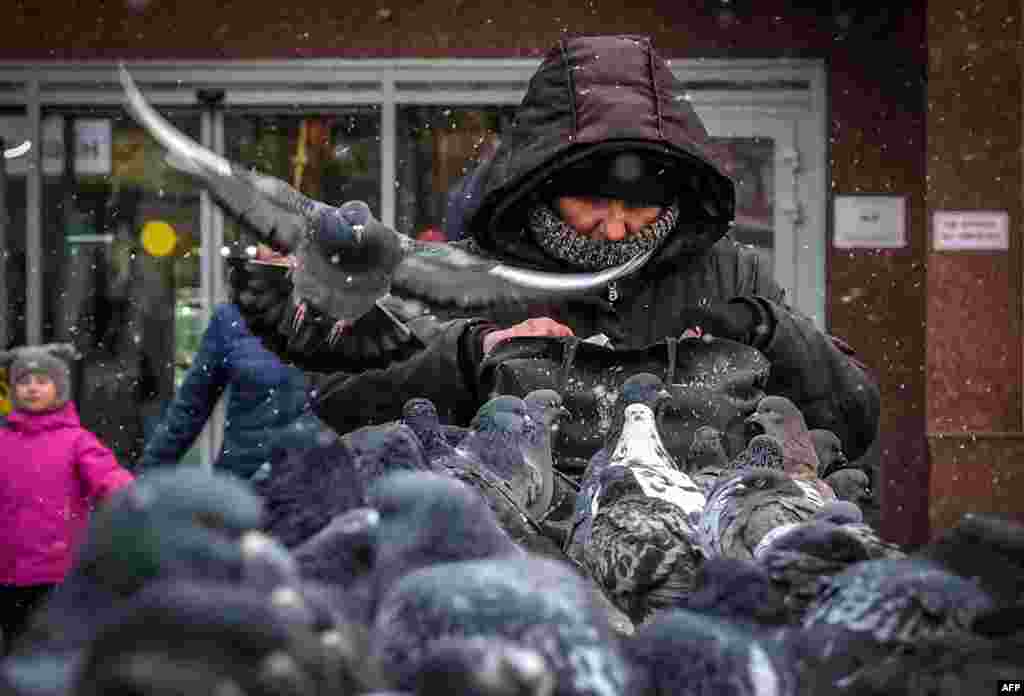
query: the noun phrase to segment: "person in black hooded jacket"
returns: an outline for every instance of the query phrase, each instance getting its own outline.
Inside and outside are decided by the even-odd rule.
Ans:
[[[321,418],[339,432],[399,417],[402,404],[411,397],[429,397],[448,421],[464,424],[487,397],[477,380],[480,362],[500,342],[519,336],[604,336],[617,348],[641,347],[672,337],[702,332],[744,343],[761,351],[772,365],[765,392],[786,395],[801,408],[810,426],[834,431],[851,457],[861,456],[877,434],[880,392],[872,376],[844,342],[833,338],[786,304],[783,291],[760,264],[756,251],[729,236],[735,208],[735,185],[715,161],[705,128],[685,95],[685,89],[646,38],[637,36],[584,36],[564,39],[550,50],[531,80],[512,127],[502,133],[500,147],[480,173],[480,190],[466,212],[470,237],[457,243],[472,251],[522,267],[570,272],[608,268],[653,248],[657,250],[641,270],[609,286],[604,292],[551,303],[497,309],[475,318],[448,318],[439,311],[416,321],[416,335],[425,336],[423,349],[402,362],[349,375],[339,355],[337,373],[320,377],[316,409]],[[289,289],[284,284],[255,291],[234,284],[236,302],[261,325],[259,314],[275,303],[287,302]],[[306,339],[303,348],[287,356],[301,365],[304,353],[317,353],[316,369],[324,371],[324,342],[314,349]]]

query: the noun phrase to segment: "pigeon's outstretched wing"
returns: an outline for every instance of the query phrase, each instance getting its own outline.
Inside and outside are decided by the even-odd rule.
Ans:
[[[392,290],[439,305],[471,308],[513,303],[592,290],[638,269],[646,262],[653,250],[617,267],[596,273],[582,274],[549,273],[510,266],[466,252],[448,244],[417,242],[398,233],[375,219],[364,202],[353,201],[336,208],[304,196],[283,181],[246,170],[203,147],[173,127],[148,104],[122,64],[120,71],[126,109],[167,151],[170,165],[197,178],[229,213],[241,220],[265,242],[296,257],[294,280],[296,294],[338,320],[355,321]]]

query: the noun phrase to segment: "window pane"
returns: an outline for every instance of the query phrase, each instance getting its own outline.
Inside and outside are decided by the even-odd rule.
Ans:
[[[23,345],[26,341],[26,294],[25,290],[26,248],[26,175],[30,158],[29,153],[7,161],[0,155],[0,167],[4,168],[0,176],[0,313],[0,350],[16,345]],[[22,114],[0,114],[0,150],[16,147],[28,139],[29,129],[28,119]],[[4,412],[4,406],[0,403],[0,413]]]
[[[164,162],[164,151],[131,120],[119,112],[91,110],[47,111],[43,123],[43,204],[44,340],[71,341],[84,356],[76,367],[75,396],[84,424],[112,448],[121,463],[129,465],[141,454],[146,434],[156,423],[193,355],[195,345],[184,337],[196,330],[181,322],[201,311],[199,289],[199,250],[201,242],[198,188],[187,178],[173,171]],[[163,111],[177,127],[195,139],[199,137],[198,115]]]
[[[756,137],[752,138],[717,138],[712,139],[728,173],[735,181],[737,198],[736,219],[733,235],[740,242],[752,245],[759,251],[765,273],[773,274],[774,237],[775,159],[775,144],[771,138]]]
[[[375,214],[380,217],[380,111],[378,106],[364,106],[328,113],[268,113],[258,112],[230,113],[225,116],[225,145],[228,158],[284,180],[310,197],[335,205],[351,200],[364,200]],[[226,218],[224,241],[230,255],[240,254],[257,242],[230,220]]]
[[[396,171],[398,182],[396,201],[396,227],[400,232],[419,238],[437,238],[458,239],[465,235],[463,216],[465,192],[461,186],[478,161],[491,155],[501,134],[513,118],[515,105],[452,108],[443,106],[400,106],[397,111],[397,142]]]
[[[25,225],[27,156],[7,161],[0,152],[0,350],[26,343],[25,326],[26,302],[25,285]],[[28,122],[24,114],[0,114],[0,151],[20,145],[27,139]],[[11,406],[9,389],[5,369],[0,368],[0,416],[9,413]]]

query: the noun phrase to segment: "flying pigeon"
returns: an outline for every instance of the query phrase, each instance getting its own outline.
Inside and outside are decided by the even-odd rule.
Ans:
[[[395,583],[379,603],[372,630],[372,651],[384,674],[394,677],[397,687],[407,689],[414,685],[419,668],[440,642],[452,639],[500,639],[541,656],[556,679],[555,693],[567,696],[617,696],[630,692],[631,671],[593,585],[570,565],[550,559],[524,555],[435,564],[407,574]]]
[[[819,466],[818,475],[823,479],[835,471],[849,467],[849,462],[838,436],[830,430],[824,429],[810,429],[809,434],[818,459]]]
[[[785,524],[810,519],[821,507],[821,503],[810,498],[808,492],[784,472],[773,469],[749,468],[722,478],[708,497],[700,521],[701,543],[707,557],[721,556],[752,560],[755,548],[762,538],[774,528]]]
[[[247,224],[258,237],[280,251],[293,253],[297,262],[292,275],[298,305],[309,303],[338,321],[355,322],[393,291],[434,304],[470,308],[583,292],[601,287],[640,268],[654,252],[647,252],[615,268],[592,274],[549,273],[510,266],[471,254],[449,244],[417,241],[399,234],[376,219],[364,202],[352,201],[337,208],[306,197],[280,179],[250,171],[211,152],[176,129],[148,104],[123,64],[119,70],[126,109],[153,138],[168,150],[168,162],[174,167],[199,179],[227,211]]]
[[[651,696],[674,696],[678,694],[713,694],[719,696],[795,696],[799,692],[797,674],[786,653],[779,647],[721,619],[681,609],[661,613],[625,641],[625,649],[642,682],[636,692]]]
[[[688,476],[677,469],[660,438],[651,408],[638,402],[626,408],[621,433],[607,465],[597,477],[596,490],[591,502],[592,522],[588,538],[576,538],[581,562],[612,602],[636,623],[642,622],[655,610],[675,606],[693,590],[696,572],[702,559],[698,527],[705,497]]]

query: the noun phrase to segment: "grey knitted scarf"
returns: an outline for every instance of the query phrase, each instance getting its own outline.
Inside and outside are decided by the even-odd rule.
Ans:
[[[544,252],[577,268],[590,271],[603,270],[623,263],[659,245],[676,225],[679,213],[679,203],[674,203],[661,212],[656,220],[640,230],[638,234],[619,241],[593,239],[576,231],[559,217],[556,211],[546,203],[539,203],[530,211],[527,221],[527,228]]]

